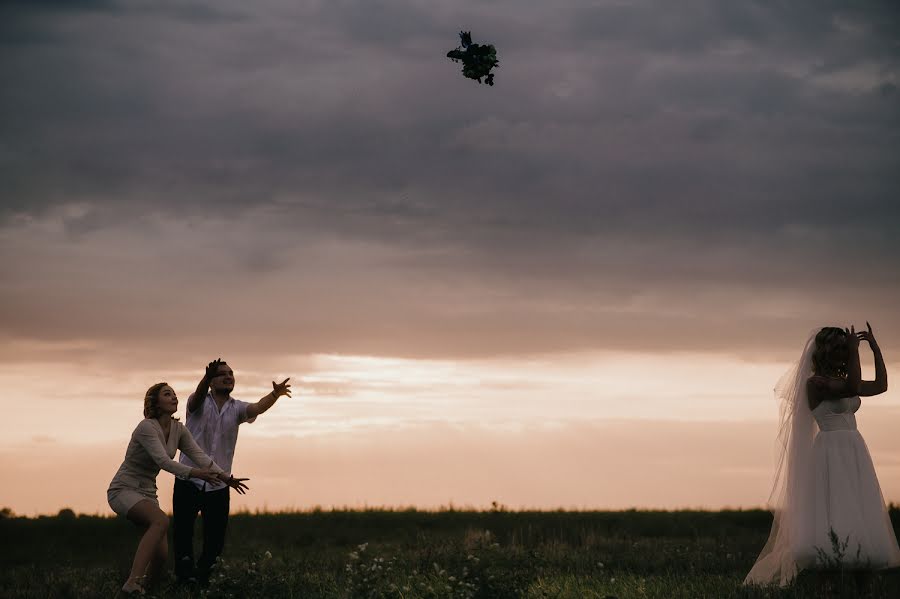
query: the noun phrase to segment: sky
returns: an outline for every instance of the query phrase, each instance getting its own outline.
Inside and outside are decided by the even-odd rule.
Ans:
[[[763,507],[771,486],[776,410],[771,388],[816,326],[872,323],[894,382],[900,370],[900,11],[893,2],[685,2],[669,5],[646,1],[325,1],[0,1],[0,408],[0,477],[0,505],[26,516],[59,511],[110,513],[104,495],[141,413],[144,390],[161,379],[172,384],[184,403],[211,359],[224,357],[236,372],[236,398],[254,402],[283,377],[291,377],[294,393],[240,432],[234,473],[251,478],[251,492],[234,500],[234,509],[305,509],[315,506],[447,506],[595,509]],[[900,396],[895,388],[865,402],[858,418],[888,501],[900,503]],[[498,48],[494,87],[467,80],[445,54],[457,45],[460,28]],[[170,507],[172,477],[159,476],[161,506]],[[863,347],[863,375],[873,375],[871,354]]]

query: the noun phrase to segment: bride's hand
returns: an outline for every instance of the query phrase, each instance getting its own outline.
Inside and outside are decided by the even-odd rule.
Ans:
[[[878,348],[877,342],[874,337],[871,326],[867,321],[866,323],[868,331],[862,331],[855,334],[859,341],[864,340],[868,342],[869,346],[873,349]]]
[[[849,330],[845,329],[846,335],[846,343],[848,347],[852,350],[858,349],[860,339],[858,335],[855,331],[855,328],[852,324]]]

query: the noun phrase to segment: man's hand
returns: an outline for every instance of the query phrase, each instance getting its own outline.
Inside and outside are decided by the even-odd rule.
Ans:
[[[204,377],[207,382],[211,381],[214,378],[218,375],[219,366],[223,363],[221,358],[218,358],[207,365]]]
[[[275,399],[277,399],[282,396],[286,396],[291,397],[291,393],[289,381],[289,378],[286,379],[280,383],[272,382],[273,387],[273,391],[272,393]]]

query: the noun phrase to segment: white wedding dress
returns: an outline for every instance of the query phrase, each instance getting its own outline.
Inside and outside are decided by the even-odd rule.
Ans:
[[[782,376],[774,390],[780,409],[775,478],[769,502],[774,518],[769,539],[743,583],[754,585],[789,584],[801,569],[836,566],[839,561],[842,567],[876,569],[900,566],[900,551],[867,446],[857,429],[855,413],[862,403],[858,397],[822,401],[814,410],[810,410],[806,390],[808,378],[813,374],[812,358],[817,330],[813,330],[798,362]],[[833,551],[832,530],[839,544],[838,552]]]
[[[900,549],[893,530],[868,448],[857,428],[855,413],[861,405],[860,397],[854,397],[822,401],[812,412],[819,429],[813,444],[814,495],[811,507],[813,514],[813,547],[817,550],[812,557],[833,565],[840,560],[846,567],[881,568],[900,566]],[[842,556],[835,555],[831,531],[836,534]]]

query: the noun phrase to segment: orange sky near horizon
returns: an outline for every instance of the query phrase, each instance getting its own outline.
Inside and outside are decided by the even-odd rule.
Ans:
[[[298,374],[285,370],[268,377],[260,372],[240,370],[240,359],[231,360],[237,375],[236,398],[251,399],[266,394],[267,379],[293,375],[294,397],[282,399],[255,423],[242,426],[234,467],[236,474],[251,477],[251,494],[233,499],[234,509],[271,510],[376,506],[435,508],[449,505],[488,508],[493,500],[513,508],[559,509],[696,508],[763,507],[770,487],[776,413],[770,387],[785,365],[777,362],[749,362],[725,356],[598,353],[513,360],[451,361],[323,355],[296,360],[307,368]],[[108,513],[104,491],[121,458],[141,406],[139,380],[154,380],[150,373],[135,372],[118,388],[112,374],[53,371],[68,384],[32,385],[40,376],[20,367],[0,370],[0,385],[22,398],[18,416],[0,423],[0,476],[19,483],[0,490],[0,505],[24,515],[51,514],[66,506],[80,513]],[[900,411],[900,399],[893,391],[865,402],[859,414],[860,427],[869,444],[888,501],[900,502],[900,442],[892,432]],[[196,382],[184,370],[169,378],[183,402]],[[172,476],[162,471],[158,480],[162,507],[170,507]]]

